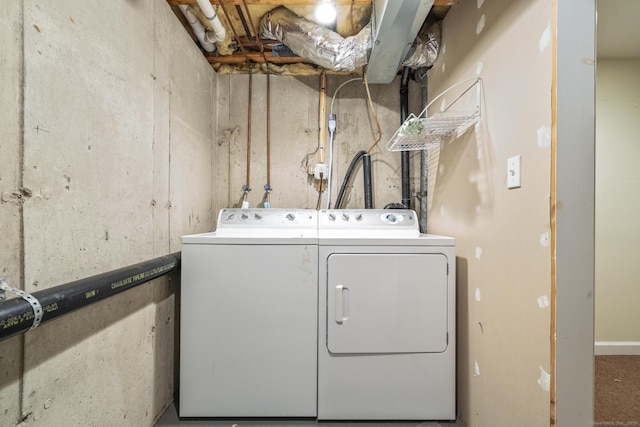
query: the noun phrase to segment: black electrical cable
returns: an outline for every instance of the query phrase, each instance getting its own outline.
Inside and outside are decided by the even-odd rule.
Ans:
[[[358,151],[353,158],[348,168],[338,194],[334,208],[340,209],[344,196],[347,187],[353,173],[356,167],[357,163],[363,156],[367,154],[365,150]]]
[[[133,288],[178,269],[180,265],[180,252],[160,257],[122,268],[64,284],[30,294],[42,305],[43,313],[41,324],[126,290]],[[14,298],[0,302],[0,341],[28,330],[32,327],[34,316],[32,306],[22,298]]]

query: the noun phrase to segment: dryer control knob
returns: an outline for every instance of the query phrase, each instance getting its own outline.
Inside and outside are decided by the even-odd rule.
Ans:
[[[262,219],[262,215],[257,213],[255,214],[255,218],[256,220],[260,220]]]
[[[242,215],[241,213],[241,219],[243,220],[247,220],[249,217],[249,215],[243,213]]]
[[[345,213],[342,214],[342,219],[345,221],[349,221],[349,215]]]
[[[226,220],[234,220],[236,218],[236,214],[235,213],[231,213],[229,214],[228,214],[226,218],[228,219]]]
[[[336,220],[336,218],[335,214],[331,213],[328,216],[329,220],[334,221]]]
[[[356,214],[355,218],[357,221],[361,221],[363,218],[362,214],[361,213],[357,213],[359,214]]]
[[[290,221],[294,221],[295,219],[295,215],[292,213],[288,213],[285,217],[286,219]]]
[[[386,218],[388,222],[393,223],[397,222],[397,219],[395,215],[390,213],[391,214],[387,214]]]

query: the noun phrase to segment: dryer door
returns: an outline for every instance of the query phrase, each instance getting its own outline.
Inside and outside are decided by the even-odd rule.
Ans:
[[[369,254],[331,254],[327,261],[327,348],[332,353],[443,353],[447,347],[447,257],[442,254]]]

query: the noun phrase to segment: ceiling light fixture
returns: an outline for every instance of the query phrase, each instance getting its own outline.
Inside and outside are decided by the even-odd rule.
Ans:
[[[332,24],[336,21],[337,13],[335,7],[329,0],[322,0],[321,4],[318,4],[315,10],[315,16],[319,23],[326,25]]]

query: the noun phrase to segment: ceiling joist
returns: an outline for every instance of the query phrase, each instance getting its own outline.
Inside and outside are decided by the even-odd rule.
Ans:
[[[270,5],[275,6],[302,5],[313,5],[318,3],[318,0],[245,0],[247,5]],[[371,0],[332,0],[333,4],[346,6],[355,5],[370,5],[374,2]],[[243,0],[210,0],[212,4],[218,4],[223,3],[226,5],[242,5],[244,4]],[[185,5],[196,4],[198,0],[167,0],[170,5]],[[434,0],[434,6],[452,6],[455,0]]]
[[[285,6],[301,14],[308,13],[320,0],[208,0],[214,5],[219,6],[221,20],[226,28],[232,42],[226,41],[224,46],[218,45],[218,52],[209,53],[203,52],[206,59],[213,65],[219,64],[242,67],[246,64],[259,64],[270,63],[275,65],[296,64],[308,64],[313,66],[312,62],[298,56],[279,56],[272,51],[272,46],[280,42],[263,39],[258,35],[260,20],[265,12],[276,7]],[[374,0],[331,0],[337,7],[343,7],[350,22],[343,19],[342,28],[338,23],[338,29],[333,29],[345,37],[359,31],[369,18]],[[434,0],[432,13],[441,19],[449,8],[457,0]],[[197,5],[193,12],[200,11],[197,7],[198,0],[166,0],[169,5],[174,6],[175,15],[181,15],[176,6],[183,5]],[[180,16],[186,28],[195,40],[191,30],[185,20]],[[354,26],[354,6],[357,10]],[[225,51],[226,43],[230,48]]]

